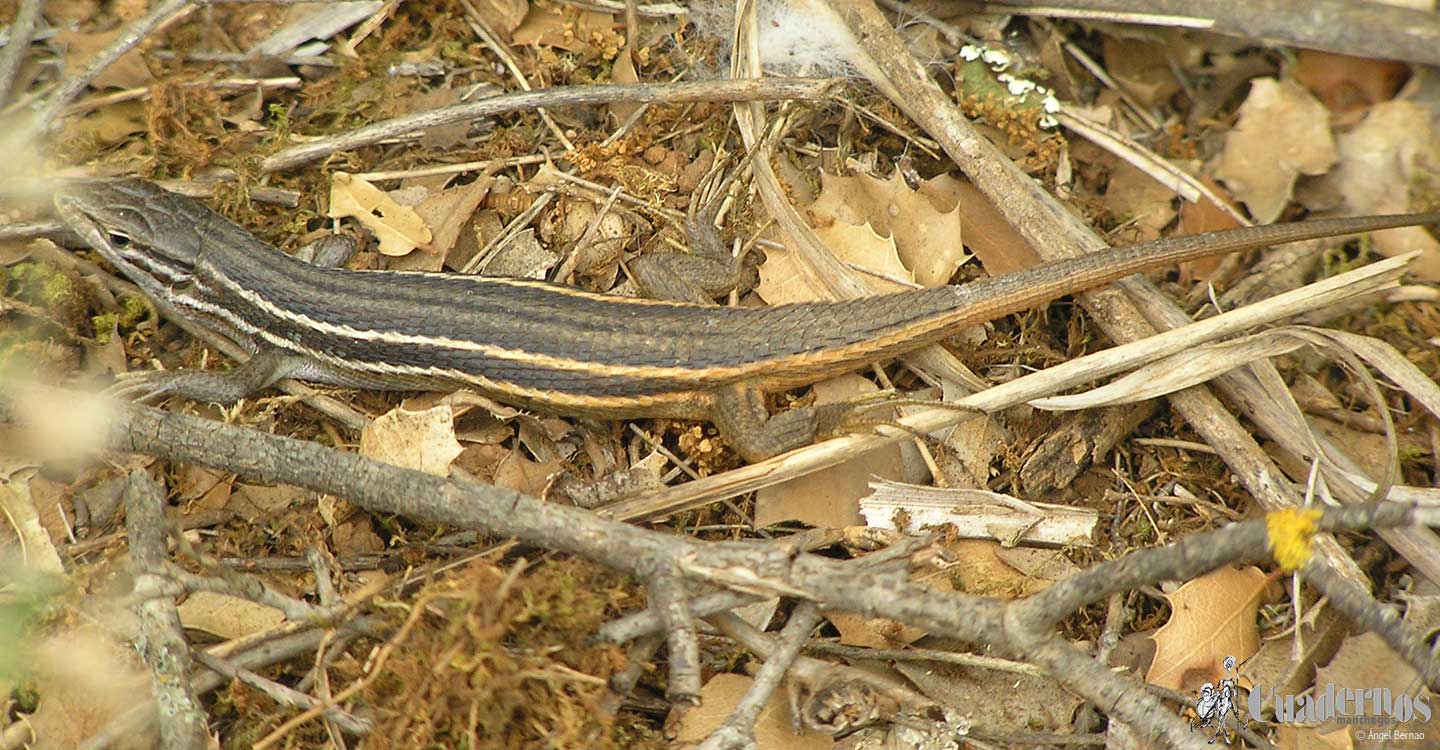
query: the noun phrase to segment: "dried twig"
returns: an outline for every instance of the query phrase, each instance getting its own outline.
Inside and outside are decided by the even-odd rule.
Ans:
[[[349,735],[366,735],[373,727],[370,721],[358,718],[333,706],[323,706],[322,702],[311,696],[260,676],[252,671],[235,666],[224,659],[198,651],[195,656],[196,660],[208,668],[229,679],[237,680],[260,691],[281,705],[304,709],[320,708],[323,716]]]
[[[987,9],[996,12],[1190,28],[1244,38],[1317,49],[1366,58],[1377,57],[1433,65],[1440,64],[1440,18],[1431,12],[1394,5],[1379,5],[1353,0],[1314,0],[1301,4],[1280,0],[1266,0],[1238,3],[1219,0],[995,0],[987,1]]]
[[[666,696],[681,706],[699,704],[701,663],[699,655],[697,627],[688,603],[689,597],[681,572],[670,560],[658,562],[655,570],[645,578],[652,597],[651,609],[664,624],[670,661],[670,679]]]
[[[209,732],[205,713],[192,683],[189,664],[189,651],[174,601],[168,598],[153,598],[138,604],[140,624],[137,646],[151,670],[151,685],[157,711],[161,746],[181,750],[201,750],[208,746]],[[168,523],[163,513],[164,495],[161,486],[140,469],[130,474],[125,491],[126,523],[137,582],[167,564],[166,541]]]
[[[474,102],[467,102],[371,124],[346,133],[282,150],[261,162],[261,170],[270,172],[286,169],[320,159],[333,153],[373,144],[387,139],[453,123],[468,121],[510,112],[539,108],[595,104],[619,101],[674,104],[698,101],[734,101],[784,99],[817,100],[827,98],[835,83],[830,79],[782,79],[617,85],[565,86],[498,96]]]
[[[726,720],[701,746],[701,750],[743,749],[755,745],[754,728],[760,713],[799,655],[802,648],[822,618],[818,609],[813,603],[801,603],[795,609],[758,670],[749,689]],[[727,615],[716,619],[728,622]]]
[[[177,84],[180,89],[202,89],[223,91],[230,90],[248,91],[274,89],[291,89],[300,87],[301,79],[293,76],[271,78],[239,78],[216,80],[188,81]],[[154,92],[154,86],[147,86],[122,90],[86,99],[66,107],[63,114],[68,115],[83,114],[102,107],[124,102],[150,99]]]
[[[4,108],[10,101],[11,90],[23,59],[30,46],[36,24],[43,4],[43,0],[21,0],[14,21],[9,27],[9,37],[4,47],[0,51],[0,109]]]
[[[230,648],[231,644],[223,644],[211,648],[208,652],[224,655],[230,664],[252,670],[262,669],[314,651],[325,635],[323,631],[312,629],[295,632],[240,649]],[[102,750],[146,731],[156,718],[156,704],[146,700],[115,719],[81,745],[79,750]],[[229,679],[207,669],[197,669],[192,677],[196,694],[205,694],[229,682]],[[350,624],[364,630],[372,630],[381,624],[378,618],[360,618]]]

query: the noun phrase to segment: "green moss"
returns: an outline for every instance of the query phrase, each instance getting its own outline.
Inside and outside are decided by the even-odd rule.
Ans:
[[[473,64],[475,56],[470,53],[467,43],[462,39],[449,39],[437,45],[437,54],[441,59],[466,64]]]
[[[1321,278],[1327,278],[1353,270],[1369,263],[1373,254],[1373,246],[1368,237],[1357,240],[1360,252],[1352,258],[1344,248],[1344,244],[1328,246],[1321,255]]]
[[[92,316],[91,321],[94,331],[94,336],[96,343],[102,346],[109,344],[111,332],[117,329],[117,325],[119,320],[119,314],[111,312],[98,315]]]
[[[73,281],[56,267],[45,263],[26,261],[12,267],[6,277],[5,292],[22,301],[53,311],[82,304],[83,300]]]
[[[150,308],[142,298],[136,297],[124,297],[122,301],[117,323],[122,328],[132,327],[149,316]]]
[[[59,596],[65,589],[64,579],[59,576],[10,570],[15,576],[6,576],[10,583],[6,597],[0,603],[0,679],[11,681],[23,678],[27,667],[26,660],[33,648],[32,642],[37,629],[48,617]]]

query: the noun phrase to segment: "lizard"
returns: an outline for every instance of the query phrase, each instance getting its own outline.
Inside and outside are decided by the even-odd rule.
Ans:
[[[814,405],[768,414],[764,393],[800,387],[926,346],[962,329],[1132,275],[1204,257],[1295,241],[1440,222],[1440,212],[1342,218],[1258,226],[1170,238],[1081,256],[959,285],[912,290],[852,300],[741,308],[599,294],[544,281],[435,272],[366,271],[313,265],[281,252],[199,201],[136,179],[69,182],[53,198],[58,213],[71,230],[164,308],[232,340],[254,356],[232,371],[188,370],[132,373],[124,389],[148,396],[179,395],[200,401],[231,403],[285,378],[367,389],[402,390],[468,387],[503,402],[547,413],[600,418],[654,417],[712,422],[739,455],[752,463],[808,444],[833,426],[834,414]]]

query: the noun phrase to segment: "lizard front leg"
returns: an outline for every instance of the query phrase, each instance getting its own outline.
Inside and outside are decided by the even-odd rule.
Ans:
[[[646,296],[656,299],[711,305],[715,298],[738,287],[743,277],[742,259],[734,256],[722,240],[715,226],[715,221],[724,203],[726,194],[743,168],[743,164],[721,177],[724,167],[723,161],[706,176],[706,185],[696,192],[685,223],[687,239],[691,253],[671,252],[656,252],[643,255],[629,262],[627,266],[636,283]]]
[[[139,371],[120,374],[109,392],[114,396],[146,401],[165,396],[177,395],[194,401],[230,405],[287,377],[305,377],[308,364],[304,358],[276,350],[261,351],[239,366],[225,371],[192,369]]]

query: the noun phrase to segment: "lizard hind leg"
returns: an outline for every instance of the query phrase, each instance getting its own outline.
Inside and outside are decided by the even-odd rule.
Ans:
[[[714,393],[711,403],[710,418],[730,445],[748,462],[754,463],[809,444],[815,439],[819,422],[815,407],[802,407],[771,416],[766,408],[764,392],[753,384],[737,383],[725,387]]]
[[[893,391],[883,391],[837,402],[791,409],[771,416],[766,408],[763,390],[751,384],[737,382],[714,393],[710,409],[710,418],[733,448],[749,462],[757,462],[810,444],[818,440],[859,433],[878,434],[878,427],[890,427],[923,437],[891,418],[866,418],[865,411],[908,404],[934,405],[935,402],[893,398]]]

